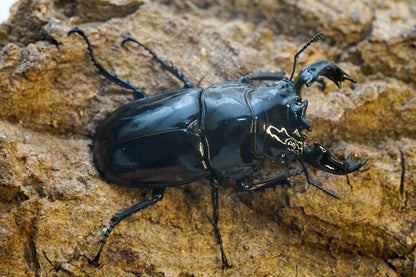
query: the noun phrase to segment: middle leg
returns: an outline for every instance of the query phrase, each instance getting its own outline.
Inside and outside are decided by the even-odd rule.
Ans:
[[[228,263],[223,247],[223,245],[222,240],[219,228],[218,227],[219,214],[218,207],[218,189],[219,185],[217,180],[214,178],[211,179],[212,194],[213,214],[213,223],[214,231],[216,235],[221,252],[221,256],[222,260],[223,268],[229,268],[233,267]]]
[[[89,261],[91,264],[98,265],[99,259],[103,248],[107,239],[111,232],[114,227],[124,219],[129,216],[134,214],[154,204],[162,199],[164,194],[164,188],[160,189],[153,189],[152,194],[152,199],[138,203],[130,207],[116,215],[111,219],[111,222],[107,229],[101,242],[100,248],[94,259]]]

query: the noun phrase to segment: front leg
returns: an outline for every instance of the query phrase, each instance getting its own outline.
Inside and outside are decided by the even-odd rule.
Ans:
[[[297,170],[299,171],[291,172],[283,172],[278,175],[278,176],[267,179],[259,182],[253,183],[251,177],[247,177],[244,179],[237,181],[243,191],[252,191],[250,192],[256,191],[263,190],[266,188],[273,188],[279,185],[281,186],[290,184],[288,179],[287,178],[298,175],[304,172],[302,171],[304,170]]]
[[[276,72],[263,72],[259,71],[258,73],[251,73],[244,76],[242,76],[236,81],[239,83],[251,84],[252,79],[253,80],[266,81],[278,81],[283,79],[284,77],[284,72],[283,70],[279,72],[275,71]]]

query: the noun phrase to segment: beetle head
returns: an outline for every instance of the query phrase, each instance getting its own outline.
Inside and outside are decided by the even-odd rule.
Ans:
[[[303,130],[311,131],[311,127],[306,119],[305,114],[307,107],[307,101],[302,101],[301,97],[297,94],[294,87],[291,82],[286,79],[281,79],[283,80],[270,82],[261,86],[249,96],[254,110],[258,118],[257,123],[256,150],[260,154],[266,157],[272,161],[284,162],[288,160],[293,160],[303,152],[306,135],[302,134]]]

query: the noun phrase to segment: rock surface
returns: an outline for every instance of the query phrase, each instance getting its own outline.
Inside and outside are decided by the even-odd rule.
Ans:
[[[266,0],[262,1],[98,0],[86,1],[22,0],[13,6],[11,18],[0,29],[0,275],[13,276],[415,276],[416,242],[416,18],[415,1],[370,0],[320,1]],[[102,181],[93,166],[90,147],[95,128],[107,113],[132,99],[131,94],[98,75],[79,36],[67,36],[67,32],[75,26],[82,28],[89,37],[98,58],[107,68],[151,94],[180,87],[179,83],[156,64],[147,53],[130,44],[125,49],[119,45],[127,33],[149,46],[161,57],[175,65],[198,86],[205,87],[260,70],[283,70],[290,73],[294,54],[313,34],[323,30],[327,36],[325,41],[312,45],[300,58],[298,69],[316,60],[325,59],[334,61],[359,82],[355,85],[344,84],[340,90],[329,84],[323,93],[315,85],[304,90],[303,97],[309,101],[307,116],[313,128],[306,142],[318,141],[328,146],[334,154],[344,159],[350,152],[356,160],[370,157],[363,169],[346,177],[310,170],[314,181],[342,196],[343,200],[337,200],[306,184],[303,175],[291,179],[291,186],[268,189],[263,193],[242,193],[232,182],[220,188],[220,224],[225,250],[234,268],[223,271],[210,220],[211,212],[210,186],[205,181],[167,190],[162,202],[125,220],[116,227],[107,241],[99,267],[91,266],[87,260],[95,255],[105,228],[114,214],[151,196],[149,191],[118,187]],[[271,176],[280,168],[270,164],[261,174]]]

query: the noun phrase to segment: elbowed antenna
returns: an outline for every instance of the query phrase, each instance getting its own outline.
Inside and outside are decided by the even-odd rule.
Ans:
[[[321,32],[317,34],[311,39],[295,54],[294,59],[293,69],[290,77],[289,81],[293,81],[292,80],[295,70],[298,56],[308,47],[313,43],[318,41],[324,38],[324,34],[325,33]]]

